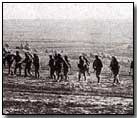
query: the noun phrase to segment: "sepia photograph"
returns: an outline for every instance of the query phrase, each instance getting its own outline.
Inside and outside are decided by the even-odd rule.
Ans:
[[[70,2],[66,3],[34,2],[29,3],[25,2],[21,3],[3,2],[2,5],[2,77],[2,115],[14,115],[18,114],[23,115],[38,115],[67,114],[67,115],[71,114],[76,115],[76,114],[105,115],[111,114],[116,115],[134,115],[134,33],[134,3],[132,2],[97,3],[91,2],[86,3]]]

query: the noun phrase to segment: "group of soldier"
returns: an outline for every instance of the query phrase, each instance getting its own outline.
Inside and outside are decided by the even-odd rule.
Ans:
[[[16,75],[17,70],[19,70],[19,76],[21,76],[22,68],[23,64],[24,66],[24,77],[31,76],[32,76],[31,69],[32,65],[34,66],[35,70],[35,77],[38,78],[39,78],[39,58],[37,54],[35,52],[33,55],[28,52],[26,52],[24,53],[25,57],[24,59],[22,58],[19,51],[16,51],[16,54],[14,54],[9,51],[5,53],[4,52],[3,59],[3,66],[6,66],[6,62],[8,66],[8,73],[9,75],[12,74]],[[13,64],[14,62],[14,71],[15,72],[11,71],[11,68]]]
[[[66,54],[63,58],[62,56],[59,52],[58,55],[56,52],[55,55],[49,55],[50,61],[49,59],[49,64],[48,64],[50,68],[50,77],[56,81],[60,81],[64,80],[67,81],[68,79],[68,74],[69,70],[71,67],[70,63],[68,59],[68,57]]]
[[[63,58],[61,54],[54,54],[56,55],[52,55],[48,56],[50,57],[49,63],[50,71],[50,77],[55,80],[58,81],[64,80],[67,81],[68,79],[68,75],[70,68],[71,70],[71,65],[69,59],[68,61],[68,56],[65,55]],[[81,55],[79,57],[79,62],[77,63],[78,71],[78,80],[79,82],[82,76],[83,75],[85,82],[86,80],[86,72],[89,76],[90,74],[89,70],[90,66],[90,61],[85,57],[87,56]],[[116,58],[117,57],[113,56],[112,57],[109,67],[114,78],[113,81],[114,84],[120,84],[119,77],[119,73],[120,67],[119,63]],[[100,76],[102,68],[103,68],[103,64],[101,60],[98,55],[95,55],[95,60],[93,62],[93,67],[95,74],[96,72],[97,82],[100,83]],[[133,72],[133,60],[131,63],[130,70],[130,74],[132,70]]]
[[[116,58],[113,56],[112,55],[112,59],[110,65],[111,72],[113,73],[114,78],[113,83],[115,84],[119,84],[120,83],[119,78],[118,76],[120,67],[118,62]],[[82,73],[86,81],[86,77],[85,72],[87,71],[89,74],[89,66],[88,68],[89,63],[88,61],[88,64],[84,64],[84,59],[86,63],[87,63],[87,59],[83,56],[84,57],[80,56],[79,58],[79,62],[78,66],[79,70],[79,81],[81,77],[81,75]],[[103,65],[101,59],[100,60],[98,55],[95,55],[95,60],[93,62],[93,67],[95,74],[96,72],[97,82],[100,83],[100,77],[101,71],[103,67]]]
[[[35,76],[37,78],[41,77],[40,76],[39,71],[40,66],[39,62],[39,58],[37,54],[36,53],[30,54],[32,53],[26,52],[24,54],[25,58],[22,58],[19,51],[16,51],[16,54],[12,54],[10,51],[6,53],[4,53],[3,57],[3,61],[4,67],[6,62],[7,62],[8,68],[8,74],[12,74],[16,75],[17,68],[19,70],[19,74],[21,77],[22,65],[24,65],[24,77],[31,76],[32,76],[32,70],[31,72],[32,66],[32,65],[34,66]],[[50,78],[56,81],[60,81],[65,80],[63,81],[68,81],[68,74],[71,68],[71,65],[67,55],[61,55],[61,53],[57,53],[49,55],[49,59],[48,66],[49,66]],[[78,71],[78,80],[79,82],[82,76],[83,75],[85,82],[86,80],[86,72],[89,76],[90,74],[89,70],[90,62],[84,55],[80,55],[79,58],[79,62],[77,63]],[[120,84],[119,77],[119,72],[120,66],[116,58],[117,57],[112,56],[111,62],[109,66],[114,78],[113,83],[116,84]],[[101,60],[98,55],[95,55],[95,60],[94,60],[92,65],[93,65],[94,72],[96,73],[97,81],[99,84],[100,82],[100,76],[103,65]],[[14,72],[11,71],[11,67],[14,61],[15,65],[14,68]],[[132,60],[130,69],[133,69],[133,62]]]

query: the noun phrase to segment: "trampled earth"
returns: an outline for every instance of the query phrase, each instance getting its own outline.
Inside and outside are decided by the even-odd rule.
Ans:
[[[6,74],[8,70],[4,69],[3,74],[3,113],[6,114],[133,114],[133,80],[131,76],[124,75],[120,75],[120,79],[121,83],[120,85],[112,85],[113,79],[109,74],[102,74],[101,77],[101,84],[97,84],[97,79],[96,81],[95,73],[91,73],[91,75],[87,76],[87,80],[85,81],[81,79],[79,83],[77,78],[77,74],[71,74],[69,75],[69,79],[66,83],[65,81],[59,82],[55,82],[51,79],[49,77],[48,70],[41,70],[41,78],[37,79],[33,77],[27,77],[9,76]]]

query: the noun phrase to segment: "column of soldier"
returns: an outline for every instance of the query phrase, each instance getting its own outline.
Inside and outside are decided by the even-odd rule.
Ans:
[[[25,52],[25,59],[21,59],[23,58],[20,56],[19,50],[18,52],[17,50],[15,55],[10,53],[11,52],[7,52],[7,54],[3,55],[3,64],[5,67],[5,62],[7,62],[8,68],[8,74],[12,74],[16,75],[17,68],[19,71],[19,76],[21,76],[22,64],[25,63],[24,72],[24,77],[31,76],[32,76],[31,69],[32,64],[33,64],[35,72],[35,77],[38,78],[40,77],[39,70],[40,66],[39,62],[39,58],[37,54],[35,53],[34,52],[33,57],[29,52]],[[71,68],[71,65],[67,55],[63,56],[59,53],[55,53],[54,55],[49,55],[49,60],[48,67],[49,65],[50,78],[54,80],[55,81],[68,81],[68,74]],[[90,75],[89,68],[90,63],[88,59],[84,56],[82,55],[80,56],[79,57],[79,61],[77,65],[79,71],[78,77],[78,81],[80,81],[81,77],[82,74],[86,82],[86,73]],[[116,58],[117,57],[112,56],[112,59],[110,64],[110,68],[113,74],[114,80],[113,78],[113,83],[116,84],[120,84],[119,78],[118,76],[120,67],[118,62]],[[93,68],[96,75],[98,81],[96,82],[100,83],[100,76],[103,65],[101,60],[98,55],[95,55],[95,59],[93,63]],[[11,71],[11,67],[14,61],[15,62],[14,71],[14,72]],[[130,69],[132,70],[133,68],[133,60],[131,63]]]

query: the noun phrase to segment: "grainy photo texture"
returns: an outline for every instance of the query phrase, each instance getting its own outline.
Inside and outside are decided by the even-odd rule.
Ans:
[[[83,114],[134,114],[134,96],[133,92],[134,80],[133,68],[134,64],[133,60],[133,3],[3,3],[3,15],[2,19],[3,27],[2,26],[3,34],[3,110],[3,114]]]

